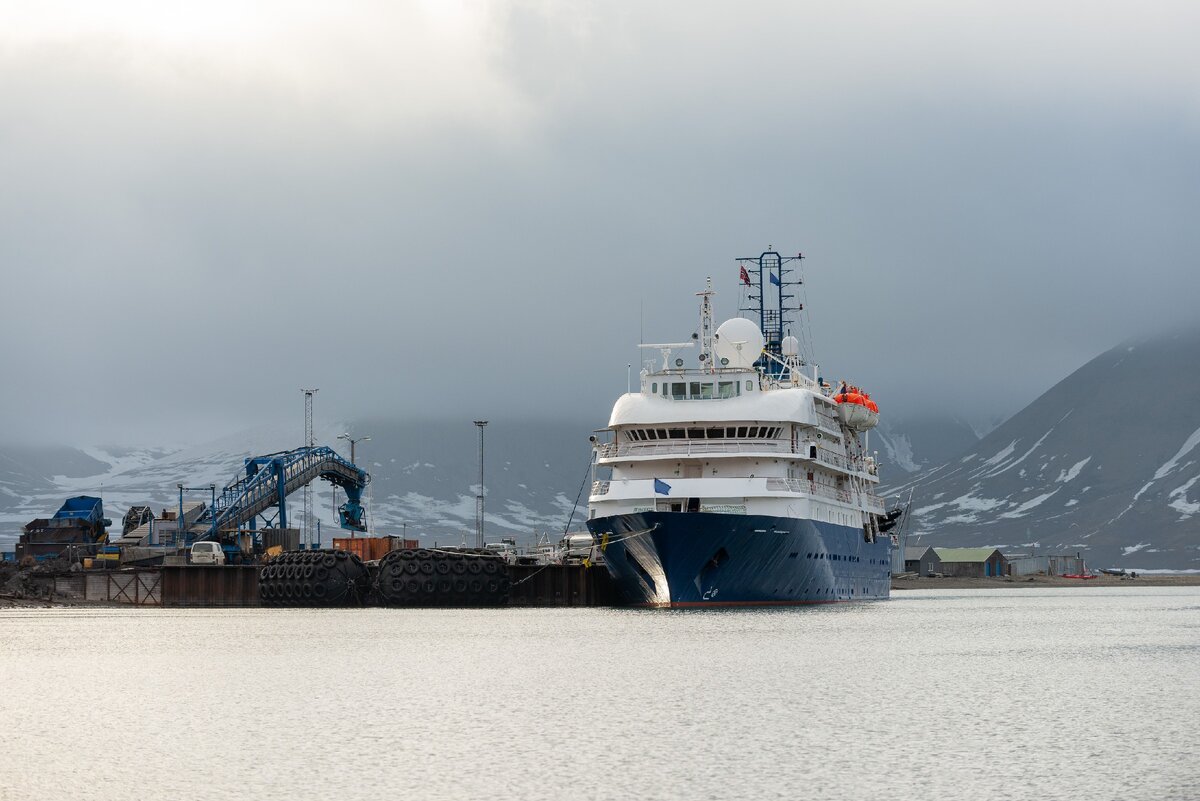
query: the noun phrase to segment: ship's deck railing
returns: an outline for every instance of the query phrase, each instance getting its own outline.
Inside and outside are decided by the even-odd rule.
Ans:
[[[774,439],[741,439],[697,440],[682,438],[665,441],[605,443],[598,448],[599,459],[631,458],[651,456],[684,457],[695,455],[772,453],[792,453],[803,459],[808,459],[806,446],[800,442],[794,450],[790,440]],[[858,464],[832,450],[818,445],[816,462],[850,472],[866,472],[866,466]]]
[[[606,443],[599,448],[599,458],[613,458],[658,455],[681,456],[721,453],[791,452],[790,441],[775,439],[742,439],[696,440],[684,438],[652,442]]]
[[[804,493],[833,499],[847,503],[851,503],[851,496],[850,492],[803,479],[766,478],[768,490]]]
[[[839,489],[803,479],[788,479],[769,476],[766,480],[766,490],[778,492],[791,492],[827,498],[849,504],[854,503],[853,495],[849,490]],[[883,513],[885,509],[883,500],[869,491],[859,494],[860,501],[869,511]],[[607,480],[593,481],[590,493],[591,497],[607,495],[610,491],[611,481]],[[649,482],[651,479],[634,479]]]

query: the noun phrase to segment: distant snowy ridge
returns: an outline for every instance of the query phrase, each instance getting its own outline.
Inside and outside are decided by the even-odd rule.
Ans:
[[[1200,513],[1200,375],[1189,366],[1200,361],[1200,330],[1185,336],[1162,337],[1116,348],[1087,363],[959,456],[896,483],[891,492],[913,492],[912,532],[927,543],[984,547],[999,542],[1041,542],[1044,548],[1068,552],[1081,551],[1095,563],[1124,564],[1136,557],[1139,564],[1152,569],[1188,569],[1200,567],[1200,530],[1194,522]],[[1124,386],[1156,386],[1159,396],[1172,398],[1171,404],[1153,403],[1144,393],[1122,392],[1113,385],[1117,376]]]

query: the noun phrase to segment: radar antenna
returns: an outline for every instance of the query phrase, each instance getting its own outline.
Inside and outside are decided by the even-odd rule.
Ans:
[[[662,353],[663,359],[663,371],[667,371],[670,367],[669,362],[671,353],[675,349],[690,348],[694,346],[696,342],[686,342],[684,343],[641,344],[640,343],[639,348],[652,349],[658,349]]]

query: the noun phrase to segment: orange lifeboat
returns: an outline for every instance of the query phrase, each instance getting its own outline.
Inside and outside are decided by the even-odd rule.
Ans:
[[[857,387],[847,385],[846,392],[837,394],[834,399],[838,406],[838,416],[843,424],[855,431],[862,432],[875,427],[878,423],[879,406],[870,397],[868,393],[862,391]]]

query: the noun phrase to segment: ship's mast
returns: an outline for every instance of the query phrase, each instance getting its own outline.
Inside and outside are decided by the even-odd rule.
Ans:
[[[791,326],[796,323],[803,304],[798,302],[795,288],[803,283],[798,269],[786,265],[803,260],[803,255],[783,257],[776,251],[768,250],[755,257],[741,257],[736,260],[744,277],[743,281],[750,289],[746,297],[746,304],[739,310],[756,318],[765,339],[764,354],[754,364],[765,376],[779,376],[783,370],[782,339],[789,334]]]
[[[695,294],[703,300],[701,300],[699,337],[701,350],[698,356],[703,371],[712,372],[715,368],[713,361],[713,333],[711,297],[716,294],[712,289],[712,279],[710,275],[706,280],[706,290]]]

